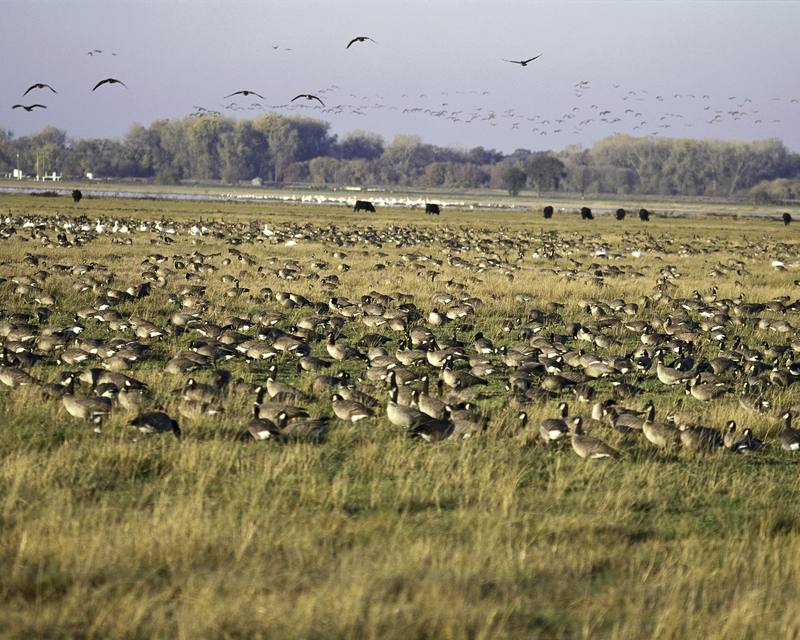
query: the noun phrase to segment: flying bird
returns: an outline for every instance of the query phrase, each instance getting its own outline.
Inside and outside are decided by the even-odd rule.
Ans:
[[[540,57],[543,54],[539,54],[539,55],[533,57],[526,60],[516,60],[502,59],[505,61],[523,66],[523,67]]]
[[[361,42],[370,41],[374,43],[376,42],[371,38],[367,36],[358,36],[350,40],[345,49],[349,49],[351,45],[357,42]]]
[[[18,104],[13,105],[12,109],[22,108],[28,112],[31,112],[35,108],[39,107],[40,108],[47,109],[46,105],[39,104],[26,105]]]
[[[264,97],[258,93],[253,91],[247,90],[241,90],[236,92],[235,92],[224,97],[224,98],[228,98],[237,95],[241,95],[245,96],[254,95],[264,100]]]
[[[24,93],[23,96],[28,94],[31,91],[35,89],[42,89],[46,88],[51,90],[54,93],[58,93],[53,87],[46,83],[35,83],[28,88]]]
[[[124,82],[117,79],[112,78],[108,78],[98,82],[93,88],[92,91],[95,91],[99,87],[104,84],[120,84],[124,87],[127,88]]]
[[[293,98],[290,102],[294,102],[296,100],[300,98],[304,98],[307,100],[316,100],[324,107],[325,105],[322,100],[318,97],[312,94],[299,94]]]

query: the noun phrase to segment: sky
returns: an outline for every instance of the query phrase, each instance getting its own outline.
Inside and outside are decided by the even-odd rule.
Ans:
[[[217,111],[234,118],[251,118],[265,111],[324,119],[339,136],[356,129],[379,133],[389,142],[397,134],[414,134],[431,143],[460,148],[481,146],[509,153],[517,148],[557,150],[574,143],[587,147],[606,136],[619,133],[640,136],[745,140],[779,137],[789,148],[800,152],[800,37],[800,2],[594,2],[498,0],[285,0],[0,0],[0,126],[19,136],[53,125],[77,137],[122,137],[132,124]],[[50,83],[59,93],[36,89],[23,98],[24,89],[36,82]],[[289,101],[300,92],[319,95],[326,107],[305,100]],[[128,86],[106,85],[91,91],[96,82],[107,77],[119,78]],[[225,95],[244,89],[259,92],[265,99]],[[48,107],[29,112],[11,106],[36,102]],[[345,48],[351,38],[362,34],[374,39]],[[502,60],[523,60],[542,54],[525,67]]]

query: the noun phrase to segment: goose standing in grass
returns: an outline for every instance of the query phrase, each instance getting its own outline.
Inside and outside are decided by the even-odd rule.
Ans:
[[[572,433],[571,438],[571,445],[576,454],[583,459],[619,459],[620,456],[618,452],[600,439],[583,433],[582,418],[578,416],[571,420]]]
[[[800,430],[796,429],[792,427],[793,416],[791,412],[787,412],[783,414],[784,423],[784,427],[778,436],[778,441],[783,449],[787,451],[794,452],[800,451]]]
[[[337,342],[336,338],[333,333],[329,333],[327,338],[326,349],[329,355],[336,360],[340,362],[356,360],[367,360],[366,356],[361,353],[354,347]]]
[[[74,380],[70,386],[69,392],[62,396],[62,404],[71,416],[96,423],[100,423],[112,410],[112,402],[109,398],[78,395],[74,394]]]
[[[339,394],[332,395],[332,409],[335,415],[341,420],[354,423],[373,416],[374,412],[368,407],[358,402],[350,400],[346,400]]]
[[[642,431],[647,441],[659,448],[668,449],[676,448],[680,442],[680,432],[674,425],[668,422],[659,422],[654,420],[655,412],[653,410],[648,412],[647,418],[642,425]]]
[[[395,425],[403,428],[409,430],[421,424],[433,419],[415,408],[397,403],[398,391],[397,386],[392,386],[390,394],[390,398],[386,406],[386,414],[390,422]]]
[[[429,394],[429,378],[426,374],[422,379],[423,385],[422,391],[417,393],[416,397],[417,405],[422,412],[431,417],[437,419],[445,419],[447,416],[447,404],[438,397]],[[439,380],[437,384],[438,391],[440,397],[444,380]]]

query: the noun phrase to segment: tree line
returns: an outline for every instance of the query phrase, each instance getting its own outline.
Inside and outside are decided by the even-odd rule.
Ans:
[[[0,174],[19,168],[28,174],[56,171],[68,179],[79,179],[90,173],[99,178],[142,179],[168,184],[184,181],[239,183],[257,178],[269,183],[303,183],[315,186],[374,186],[460,189],[483,188],[505,189],[513,196],[526,189],[542,192],[704,196],[727,197],[746,195],[759,202],[800,199],[800,154],[791,152],[777,139],[748,142],[708,140],[639,138],[625,135],[607,137],[588,148],[572,145],[560,151],[536,152],[521,148],[508,155],[481,147],[465,150],[426,144],[418,136],[398,135],[388,144],[380,135],[357,130],[340,137],[331,134],[328,122],[304,117],[285,117],[269,112],[247,121],[217,116],[189,117],[179,120],[159,120],[147,126],[133,125],[122,139],[77,139],[52,126],[34,135],[15,138],[10,131],[0,128]]]

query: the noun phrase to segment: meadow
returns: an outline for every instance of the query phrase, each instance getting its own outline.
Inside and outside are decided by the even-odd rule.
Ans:
[[[98,425],[71,417],[57,399],[44,399],[39,384],[0,388],[0,633],[3,637],[108,638],[775,638],[800,636],[795,606],[800,594],[800,526],[798,456],[779,447],[780,416],[745,411],[739,400],[744,371],[724,378],[729,392],[709,403],[696,400],[680,385],[666,387],[647,374],[623,376],[639,391],[624,403],[641,408],[650,399],[658,410],[720,430],[731,418],[768,443],[763,450],[737,454],[720,447],[706,454],[657,449],[642,438],[597,425],[591,430],[620,452],[621,460],[582,460],[566,446],[544,444],[537,426],[564,399],[574,415],[592,410],[568,391],[521,407],[505,388],[510,373],[496,351],[487,357],[497,367],[475,401],[487,427],[470,438],[428,443],[386,420],[387,384],[366,378],[359,386],[381,400],[374,417],[354,423],[333,419],[324,442],[255,441],[247,432],[254,395],[230,390],[219,397],[224,413],[180,420],[181,437],[139,434],[129,423],[134,414],[118,406]],[[83,325],[82,338],[106,342],[119,333],[85,313],[109,287],[122,292],[160,268],[148,297],[111,300],[123,320],[134,316],[166,330],[189,285],[202,285],[205,304],[186,309],[217,326],[235,326],[252,338],[257,310],[279,313],[275,326],[287,332],[321,308],[283,306],[263,290],[292,292],[318,303],[386,294],[411,300],[423,315],[467,298],[476,299],[468,316],[429,329],[438,337],[471,342],[479,331],[498,347],[525,343],[519,332],[535,310],[547,311],[540,335],[570,334],[570,325],[615,316],[591,311],[590,301],[637,303],[634,319],[655,323],[681,311],[681,299],[727,300],[731,311],[722,339],[701,331],[694,358],[706,361],[736,341],[751,348],[793,347],[800,319],[788,302],[796,299],[800,252],[795,226],[774,220],[698,217],[583,221],[567,213],[545,221],[540,213],[445,211],[428,217],[419,210],[385,209],[364,216],[340,207],[217,202],[207,203],[55,198],[3,195],[0,199],[1,228],[16,230],[0,238],[0,321],[47,306],[50,326]],[[199,336],[193,329],[142,339],[148,354],[124,372],[148,386],[154,406],[176,416],[188,375],[165,373],[165,363]],[[297,371],[295,355],[281,354],[265,362],[235,358],[215,363],[245,383],[263,384],[274,362],[280,378],[308,395],[303,405],[313,417],[331,416],[331,394],[314,386],[314,375]],[[367,333],[384,335],[391,355],[405,337],[384,325],[368,326],[356,314],[341,325],[340,341],[354,346]],[[605,356],[630,354],[642,343],[619,321],[600,326],[610,346],[582,345]],[[38,382],[54,382],[62,372],[101,367],[99,356],[73,367],[43,353],[27,370]],[[788,409],[800,404],[797,383],[764,387],[771,405]],[[733,313],[734,301],[765,302],[784,301],[749,318]],[[363,376],[364,363],[335,361],[327,372]],[[75,286],[86,263],[102,281],[94,287]],[[615,393],[608,378],[590,381],[599,401]],[[20,290],[16,278],[42,271],[42,285]],[[324,340],[308,337],[312,355],[328,358]],[[111,233],[114,221],[126,223],[132,234]],[[190,374],[209,383],[214,366]],[[530,427],[520,428],[518,413],[526,410]]]

